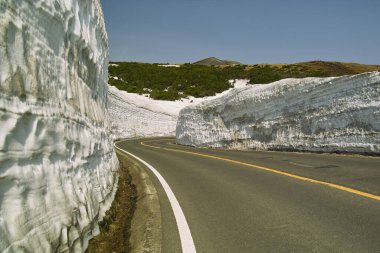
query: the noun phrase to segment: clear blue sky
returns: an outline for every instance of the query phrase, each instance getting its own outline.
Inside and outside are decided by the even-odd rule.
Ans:
[[[223,59],[236,60],[245,63],[290,63],[313,60],[323,60],[380,64],[380,0],[101,0],[110,44],[110,61],[164,62],[177,63],[191,62],[211,56]]]

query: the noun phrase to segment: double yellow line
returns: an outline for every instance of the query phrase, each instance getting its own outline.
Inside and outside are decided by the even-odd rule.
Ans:
[[[169,148],[160,147],[147,144],[145,143],[149,141],[142,141],[140,145],[152,148],[164,150],[181,153],[189,154],[197,156],[205,157],[218,160],[250,167],[253,168],[281,175],[296,179],[330,187],[347,192],[364,197],[380,201],[380,196],[365,192],[347,187],[335,184],[309,178],[277,170],[262,166],[254,164],[242,162],[217,156],[204,154],[200,153],[181,150]]]

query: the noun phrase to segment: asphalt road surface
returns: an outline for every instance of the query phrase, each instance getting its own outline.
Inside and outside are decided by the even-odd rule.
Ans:
[[[118,147],[139,157],[154,167],[164,178],[174,193],[181,207],[190,229],[194,244],[197,252],[237,253],[256,252],[372,252],[380,252],[380,158],[343,155],[278,152],[244,151],[230,151],[211,149],[198,149],[176,145],[174,139],[164,139],[127,140],[117,143]],[[163,253],[181,252],[181,243],[176,221],[168,198],[162,186],[154,174],[148,171],[159,194],[162,216]]]

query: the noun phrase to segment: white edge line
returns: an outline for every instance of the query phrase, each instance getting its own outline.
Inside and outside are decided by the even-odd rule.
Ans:
[[[172,208],[176,220],[179,233],[181,242],[182,250],[183,253],[196,253],[196,249],[193,240],[189,227],[183,212],[179,204],[179,203],[170,187],[166,181],[156,169],[148,163],[136,156],[116,146],[115,142],[115,148],[133,157],[142,163],[153,172],[160,182],[166,193]]]

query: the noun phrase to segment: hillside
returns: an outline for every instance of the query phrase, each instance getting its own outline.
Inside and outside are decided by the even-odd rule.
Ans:
[[[164,67],[159,64],[138,63],[130,62],[114,62],[109,65],[109,73],[110,77],[109,84],[115,86],[119,89],[133,93],[146,94],[154,99],[163,100],[175,100],[190,96],[199,97],[212,96],[230,88],[231,84],[228,80],[237,79],[248,79],[251,84],[266,84],[286,78],[325,77],[335,77],[345,75],[352,75],[367,72],[376,71],[380,71],[380,65],[368,65],[353,63],[330,62],[318,61],[312,61],[293,64],[257,64],[253,65],[215,66],[210,66],[194,64],[184,64],[177,67]]]
[[[208,57],[210,58],[206,58],[193,63],[193,64],[198,65],[214,66],[218,66],[241,65],[241,63],[236,61],[221,60],[215,57]]]
[[[331,62],[319,61],[311,61],[309,62],[305,62],[294,64],[302,67],[312,69],[316,71],[321,71],[330,76],[352,75],[366,72],[379,71],[380,71],[380,65],[369,65],[354,63]]]

